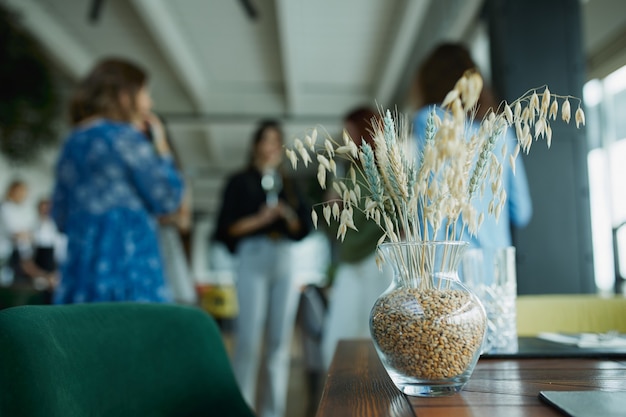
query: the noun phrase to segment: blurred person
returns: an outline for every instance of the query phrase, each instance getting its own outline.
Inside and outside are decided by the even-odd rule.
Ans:
[[[59,265],[65,260],[67,239],[63,234],[59,232],[54,221],[50,215],[50,199],[44,198],[38,202],[37,207],[38,218],[33,233],[33,243],[34,251],[33,260],[36,265],[41,269],[56,276]]]
[[[164,263],[166,280],[172,292],[174,301],[184,304],[197,304],[197,295],[188,257],[182,237],[188,237],[192,226],[191,195],[189,187],[186,187],[182,201],[178,209],[172,213],[158,217],[158,235]],[[170,135],[160,117],[149,112],[141,122],[139,128],[153,144],[159,141],[166,141],[171,150],[176,167],[181,170],[180,162],[174,150]]]
[[[6,286],[11,284],[33,286],[37,289],[46,289],[54,285],[55,279],[54,271],[48,271],[38,266],[34,261],[34,242],[35,216],[26,204],[29,190],[27,183],[20,179],[16,179],[10,183],[6,191],[4,199],[0,205],[0,253],[0,257],[6,260],[6,265],[3,269],[3,282]]]
[[[354,210],[353,219],[358,232],[347,233],[343,242],[337,243],[336,250],[338,263],[329,296],[328,311],[324,327],[322,342],[322,356],[325,368],[329,368],[338,340],[346,338],[371,338],[369,328],[370,311],[376,299],[391,283],[391,271],[386,266],[381,273],[376,263],[376,250],[378,242],[384,233],[380,226],[366,218],[365,214],[359,210]],[[344,117],[344,128],[359,148],[364,140],[373,147],[375,146],[371,133],[372,120],[379,119],[377,113],[369,107],[361,107],[353,110]],[[357,169],[357,181],[362,184],[367,183],[361,172]],[[339,194],[329,197],[341,200]],[[361,198],[366,198],[365,193]]]
[[[62,267],[60,280],[54,295],[54,303],[69,303],[113,301],[171,302],[171,294],[164,280],[163,265],[158,242],[156,216],[174,212],[179,208],[183,192],[183,181],[175,165],[167,142],[158,137],[153,146],[136,127],[151,113],[152,102],[148,88],[146,72],[136,64],[123,59],[110,58],[100,61],[78,85],[70,105],[70,116],[73,127],[60,152],[55,171],[56,181],[52,198],[52,215],[59,229],[68,239],[67,258]]]
[[[186,192],[183,198],[180,209],[169,215],[161,216],[158,220],[159,224],[158,235],[164,260],[165,272],[166,279],[172,291],[174,302],[185,304],[197,304],[197,296],[195,284],[188,256],[183,239],[187,237],[191,232],[191,226],[192,222],[191,215],[191,196],[189,192]]]
[[[517,141],[514,132],[508,128],[505,140],[498,141],[493,154],[500,159],[503,166],[502,179],[507,198],[498,220],[487,215],[476,236],[466,235],[462,239],[469,241],[471,247],[490,249],[504,248],[512,245],[511,227],[524,227],[530,222],[532,215],[532,205],[524,165],[521,158],[516,159],[515,174],[509,166],[508,153],[505,158],[501,152],[505,142],[509,153],[514,151]],[[479,71],[469,52],[463,45],[454,43],[444,43],[433,50],[421,65],[416,76],[416,91],[417,101],[420,107],[413,118],[413,126],[419,151],[424,148],[424,135],[429,114],[434,107],[440,115],[444,112],[439,106],[449,91],[453,89],[459,78],[468,70]],[[481,93],[475,117],[471,124],[471,130],[477,130],[482,119],[490,108],[496,112],[499,103],[490,87],[485,87]],[[492,196],[490,187],[486,187],[484,196],[474,200],[478,213],[487,213]]]
[[[296,260],[292,256],[292,240],[301,240],[311,229],[310,208],[292,180],[283,173],[281,166],[283,159],[283,136],[281,128],[277,121],[262,121],[253,135],[252,151],[248,166],[228,179],[224,190],[222,204],[218,217],[215,239],[224,243],[236,255],[236,286],[239,309],[235,324],[235,344],[233,356],[233,368],[243,394],[249,404],[256,409],[260,417],[282,417],[285,412],[290,360],[290,350],[299,297],[299,284],[296,278]],[[255,407],[257,385],[261,388],[259,407]]]
[[[22,273],[19,260],[20,256],[19,249],[22,248],[22,253],[25,249],[30,247],[32,224],[32,218],[24,206],[28,195],[28,188],[26,183],[19,179],[14,179],[6,188],[2,202],[0,204],[0,259],[3,259],[7,269],[5,273],[6,284],[12,283],[16,276]]]

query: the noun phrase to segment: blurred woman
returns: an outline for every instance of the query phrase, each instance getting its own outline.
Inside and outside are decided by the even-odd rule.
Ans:
[[[416,76],[416,94],[420,107],[413,118],[413,124],[418,150],[422,151],[425,145],[425,133],[428,116],[434,107],[442,118],[443,111],[439,106],[449,91],[453,89],[458,79],[468,70],[478,70],[468,50],[463,45],[455,43],[444,43],[435,48],[422,63]],[[532,204],[522,158],[517,158],[515,174],[509,169],[503,169],[502,179],[507,198],[498,221],[492,216],[487,216],[477,234],[463,237],[474,247],[491,249],[508,247],[512,245],[511,227],[522,228],[530,222],[532,215]],[[482,119],[489,109],[496,110],[498,102],[490,89],[486,87],[482,90],[475,118],[470,127],[471,131],[477,130]],[[513,129],[508,129],[504,140],[499,140],[493,153],[496,157],[500,158],[503,165],[508,164],[508,157],[503,156],[502,149],[505,142],[510,155],[516,144]],[[491,190],[488,186],[483,197],[474,202],[478,213],[488,213],[488,205],[492,198]]]
[[[282,132],[278,123],[273,121],[265,121],[260,124],[253,137],[252,152],[248,168],[231,176],[226,185],[217,224],[216,239],[224,243],[235,253],[237,261],[236,282],[239,310],[235,328],[236,336],[233,365],[236,376],[246,400],[254,409],[258,378],[262,392],[257,414],[262,417],[280,417],[284,415],[289,373],[290,347],[299,297],[299,291],[294,271],[294,260],[291,255],[291,240],[303,238],[310,229],[310,209],[291,179],[285,176],[281,168],[283,149]]]
[[[328,311],[322,338],[322,356],[325,367],[329,368],[338,340],[346,338],[370,338],[369,319],[370,311],[376,299],[391,283],[391,271],[386,266],[382,273],[376,265],[376,250],[378,241],[383,234],[382,228],[368,218],[359,210],[355,210],[352,218],[359,233],[347,233],[343,242],[337,243],[337,267],[329,297]],[[366,107],[359,107],[348,113],[344,118],[344,128],[359,148],[364,141],[375,147],[371,133],[373,120],[380,118],[373,109]],[[356,170],[359,182],[365,183],[360,170]],[[339,194],[329,198],[341,200]]]
[[[178,209],[174,212],[158,217],[158,234],[164,265],[164,269],[166,281],[172,293],[173,299],[177,303],[194,305],[197,301],[197,294],[189,262],[189,257],[185,246],[191,232],[193,219],[192,212],[191,187],[185,187],[186,192]],[[148,114],[139,128],[151,143],[166,141],[172,151],[172,155],[176,167],[181,171],[181,163],[176,153],[169,133],[160,117],[155,114]]]
[[[0,280],[4,286],[11,284],[33,286],[38,289],[50,288],[55,283],[55,276],[53,272],[42,269],[33,261],[34,249],[34,238],[33,234],[36,220],[30,207],[27,203],[29,190],[28,184],[19,178],[11,182],[7,188],[3,201],[0,201],[0,266],[2,266],[2,276]]]
[[[59,232],[54,221],[50,216],[50,202],[48,198],[43,198],[38,201],[37,208],[38,218],[33,234],[33,248],[34,252],[33,259],[34,264],[43,271],[54,276],[54,282],[56,282],[58,273],[58,265],[64,261],[66,250],[66,237]]]
[[[70,115],[73,129],[63,146],[56,167],[56,182],[52,198],[52,215],[59,229],[68,238],[67,257],[61,269],[61,277],[54,296],[55,303],[69,303],[107,301],[130,301],[161,302],[170,301],[171,297],[164,280],[162,261],[157,238],[155,216],[173,212],[179,207],[183,191],[183,180],[174,165],[168,143],[164,140],[156,141],[154,147],[137,128],[150,114],[152,104],[145,71],[134,63],[121,59],[107,59],[98,63],[79,84],[70,106]]]

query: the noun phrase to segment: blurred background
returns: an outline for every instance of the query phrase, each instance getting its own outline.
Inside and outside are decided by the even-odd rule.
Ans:
[[[551,91],[583,97],[588,124],[582,131],[556,123],[552,150],[536,150],[524,157],[534,205],[534,218],[527,228],[515,232],[519,294],[617,292],[626,268],[626,202],[624,191],[626,148],[626,1],[618,0],[212,0],[2,0],[2,43],[18,32],[26,41],[0,50],[2,73],[2,120],[0,167],[0,190],[16,175],[28,181],[32,203],[49,194],[53,183],[52,170],[58,148],[68,129],[64,108],[75,83],[102,56],[117,55],[140,61],[151,73],[150,85],[157,113],[163,116],[193,193],[194,227],[188,243],[194,274],[198,282],[215,279],[209,241],[225,178],[244,165],[252,132],[259,119],[271,116],[283,122],[288,142],[317,126],[334,136],[339,134],[342,116],[357,105],[368,104],[413,113],[411,89],[417,66],[430,49],[446,39],[468,44],[486,79],[505,99],[517,97],[530,88],[549,84]],[[302,244],[305,252],[317,244],[314,236]],[[299,170],[297,174],[306,177],[309,173]]]

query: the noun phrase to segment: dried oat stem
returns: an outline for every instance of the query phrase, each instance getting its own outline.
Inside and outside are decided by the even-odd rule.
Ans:
[[[317,163],[317,180],[323,190],[332,177],[332,186],[339,196],[337,200],[323,202],[313,208],[312,217],[317,220],[319,207],[327,224],[335,221],[339,223],[337,238],[343,240],[349,228],[356,230],[352,218],[353,210],[360,210],[386,232],[380,242],[429,242],[443,233],[445,240],[459,240],[467,233],[475,236],[487,214],[498,218],[505,203],[506,195],[502,181],[503,165],[494,151],[509,127],[517,133],[517,146],[510,152],[502,150],[513,170],[519,151],[529,152],[533,142],[544,138],[549,148],[552,138],[551,122],[559,116],[567,124],[571,119],[571,101],[579,102],[574,117],[577,128],[586,122],[580,99],[567,95],[554,95],[546,86],[529,90],[512,103],[502,102],[497,109],[488,109],[478,128],[474,127],[478,97],[482,88],[482,79],[476,71],[467,71],[439,108],[433,108],[428,117],[423,147],[416,155],[409,144],[413,139],[406,116],[381,110],[381,118],[370,120],[373,146],[362,140],[360,146],[344,131],[340,142],[324,131],[321,136],[315,127],[303,140],[295,139],[293,147],[287,149],[286,154],[295,170],[300,161],[305,165]],[[433,267],[435,260],[423,253],[412,254],[404,251],[395,257],[404,269],[422,276]],[[484,195],[487,186],[493,194],[487,213],[478,213],[472,201]],[[348,178],[338,178],[336,174],[337,158],[346,161],[350,168]],[[364,180],[356,180],[357,171]]]

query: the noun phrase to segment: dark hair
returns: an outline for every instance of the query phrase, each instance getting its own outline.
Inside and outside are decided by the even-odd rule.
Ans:
[[[76,124],[92,116],[99,115],[114,120],[127,122],[131,121],[136,110],[135,96],[146,83],[148,76],[144,70],[132,62],[119,58],[108,58],[99,62],[79,84],[72,98],[69,111],[71,124]],[[123,106],[119,97],[125,93],[129,96],[130,102],[130,109]]]
[[[473,69],[477,70],[477,66],[473,60],[467,48],[460,44],[454,43],[444,43],[435,48],[424,61],[419,68],[417,75],[417,85],[420,91],[423,105],[438,104],[442,102],[449,91],[453,89],[459,78],[468,70]]]
[[[281,142],[283,141],[283,131],[280,122],[274,119],[265,119],[260,121],[253,135],[252,147],[250,155],[249,165],[248,169],[254,169],[254,160],[257,148],[263,139],[265,133],[269,128],[278,131]],[[282,166],[279,166],[277,170],[282,179],[284,196],[291,205],[297,207],[299,204],[297,194],[295,190],[297,184],[293,181],[291,177],[286,174]]]
[[[373,147],[374,147],[372,135],[372,121],[379,118],[378,114],[371,108],[366,106],[355,108],[344,117],[344,123],[349,122],[353,124],[358,132],[358,137],[354,137],[352,138],[359,147],[361,145],[362,139]]]
[[[252,146],[250,152],[249,165],[252,166],[256,155],[256,151],[259,144],[263,138],[265,133],[267,129],[272,129],[276,130],[279,134],[280,140],[283,141],[283,133],[282,128],[280,124],[277,120],[271,119],[266,119],[261,121],[260,121],[253,135]]]

